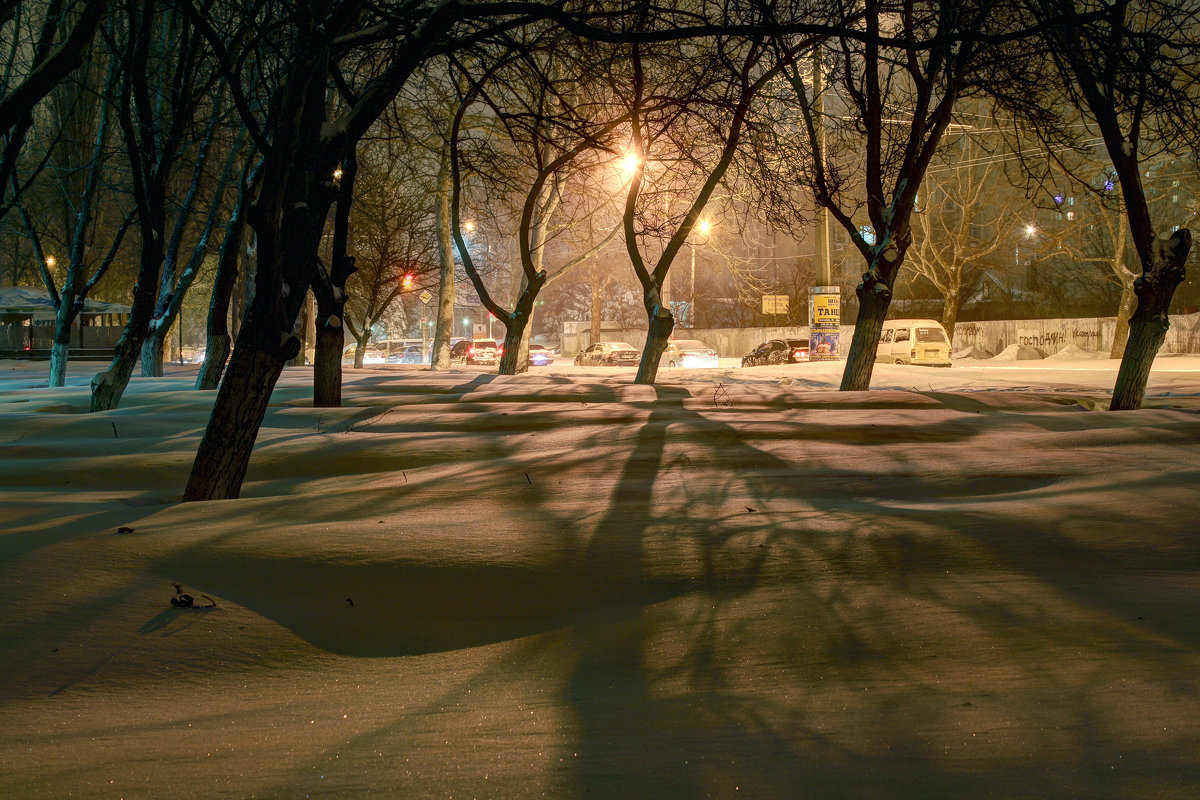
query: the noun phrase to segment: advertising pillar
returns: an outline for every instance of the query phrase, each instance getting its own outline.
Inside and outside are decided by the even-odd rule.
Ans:
[[[840,356],[839,347],[841,317],[840,300],[840,286],[816,286],[809,290],[809,320],[810,324],[809,345],[809,358],[813,361],[831,361],[838,360]]]

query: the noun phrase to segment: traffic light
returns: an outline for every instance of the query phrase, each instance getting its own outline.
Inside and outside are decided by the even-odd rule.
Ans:
[[[413,273],[409,272],[403,275],[402,280],[402,288],[407,289],[411,288],[413,283],[414,277]]]

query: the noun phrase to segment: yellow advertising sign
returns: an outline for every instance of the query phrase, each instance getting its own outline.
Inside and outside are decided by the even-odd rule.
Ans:
[[[813,325],[840,325],[840,295],[821,294],[813,296]]]

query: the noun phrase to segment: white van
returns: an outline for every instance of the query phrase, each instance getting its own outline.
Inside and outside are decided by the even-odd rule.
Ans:
[[[938,321],[930,319],[898,319],[884,321],[876,357],[876,363],[910,364],[949,367],[951,363],[950,342],[945,330]]]

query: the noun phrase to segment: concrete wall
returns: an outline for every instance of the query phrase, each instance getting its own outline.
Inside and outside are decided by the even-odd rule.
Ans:
[[[1013,344],[1029,345],[1038,348],[1047,356],[1058,352],[1069,345],[1106,353],[1112,345],[1116,322],[1115,317],[1082,319],[1061,319],[960,322],[955,327],[953,350],[958,351],[973,345],[995,354]],[[1173,316],[1161,353],[1200,353],[1200,314]]]
[[[1047,355],[1053,355],[1069,345],[1106,353],[1111,347],[1116,322],[1115,317],[1100,318],[987,321],[979,322],[961,322],[956,325],[952,350],[959,351],[973,345],[995,354],[1014,344],[1026,344],[1037,348]],[[700,339],[715,349],[722,358],[741,357],[765,340],[775,338],[807,338],[809,329],[805,327],[787,327],[704,329],[676,329],[675,338]],[[1200,313],[1174,316],[1161,353],[1200,353]],[[560,342],[563,357],[572,357],[591,343],[586,323],[580,323],[576,330],[564,329]],[[625,341],[639,348],[645,345],[646,329],[604,329],[601,334],[601,341]],[[843,355],[850,345],[854,329],[853,325],[842,325],[841,330],[841,346]]]

